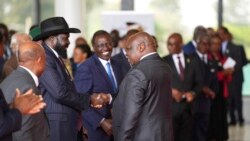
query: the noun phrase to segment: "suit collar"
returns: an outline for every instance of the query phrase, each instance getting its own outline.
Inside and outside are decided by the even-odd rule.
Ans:
[[[23,66],[19,66],[17,69],[17,71],[24,73],[30,76],[30,77],[33,81],[36,86],[40,85],[39,84],[39,81],[37,76],[31,71],[27,68]]]
[[[152,55],[157,54],[157,52],[152,52],[150,53],[149,53],[145,55],[140,58],[140,61],[144,59],[145,58],[150,57]]]
[[[113,91],[113,88],[111,80],[110,80],[105,68],[102,64],[97,55],[95,54],[94,53],[93,58],[94,62],[97,68],[98,70],[99,68],[99,71],[109,84],[111,90],[112,89]],[[118,84],[117,79],[116,73],[114,72],[115,78],[113,79],[116,79],[117,84]],[[114,67],[113,69],[112,60],[111,62],[111,66],[113,70],[114,71],[115,71]]]
[[[45,43],[42,43],[46,45],[46,47],[48,47],[53,53],[57,58],[59,58],[59,54],[51,47],[49,46]]]

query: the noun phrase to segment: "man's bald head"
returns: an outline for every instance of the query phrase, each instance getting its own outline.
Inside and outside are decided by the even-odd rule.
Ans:
[[[45,67],[45,52],[43,48],[43,47],[36,43],[35,42],[29,41],[30,42],[25,42],[19,45],[18,55],[19,65],[23,66],[29,69],[38,76],[40,76],[42,73]]]
[[[141,57],[152,52],[156,52],[156,49],[154,40],[151,35],[145,32],[139,32],[130,36],[127,41],[126,50],[129,61],[132,65],[137,63],[139,62]]]
[[[31,41],[31,38],[28,34],[24,33],[17,33],[13,35],[11,39],[11,43],[10,46],[12,50],[12,51],[15,55],[18,49],[18,46],[23,43],[29,41]]]

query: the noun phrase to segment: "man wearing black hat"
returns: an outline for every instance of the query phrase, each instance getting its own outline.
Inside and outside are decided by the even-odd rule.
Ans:
[[[63,17],[54,17],[45,20],[40,23],[41,33],[38,37],[43,40],[42,46],[44,47],[46,54],[46,68],[43,74],[39,79],[40,83],[40,88],[47,106],[45,112],[49,121],[50,129],[50,141],[77,141],[77,129],[79,129],[81,121],[80,114],[81,111],[89,106],[89,98],[91,101],[91,105],[94,107],[101,107],[110,100],[110,97],[105,94],[92,94],[91,96],[87,94],[81,95],[77,93],[71,77],[61,58],[58,54],[61,50],[65,51],[70,43],[69,40],[69,33],[80,33],[80,30],[75,28],[69,28],[67,23]]]

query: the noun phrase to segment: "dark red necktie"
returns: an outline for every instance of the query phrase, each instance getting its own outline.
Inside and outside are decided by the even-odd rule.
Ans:
[[[183,79],[184,81],[184,68],[181,62],[180,57],[181,56],[176,57],[178,58],[179,72],[180,70],[179,75],[182,81]]]

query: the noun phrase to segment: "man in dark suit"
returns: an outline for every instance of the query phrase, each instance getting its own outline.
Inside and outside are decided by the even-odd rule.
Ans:
[[[16,131],[21,129],[22,119],[22,115],[29,115],[38,113],[44,108],[46,104],[43,102],[43,98],[33,93],[32,89],[29,89],[26,93],[22,94],[19,89],[16,89],[16,94],[11,104],[7,104],[6,99],[5,101],[4,95],[1,89],[0,90],[0,136],[0,140],[3,141],[12,141],[12,133]]]
[[[77,93],[71,77],[61,58],[58,54],[58,52],[65,51],[69,44],[69,33],[79,33],[81,30],[74,28],[69,28],[67,23],[63,17],[55,17],[44,20],[40,23],[41,33],[38,38],[43,39],[43,45],[46,55],[46,67],[44,72],[39,80],[40,84],[41,93],[43,94],[47,107],[45,108],[45,112],[49,121],[50,129],[50,141],[68,141],[77,140],[77,132],[81,125],[80,124],[81,119],[80,116],[80,111],[89,107],[89,99],[91,100],[91,104],[96,107],[100,107],[109,101],[109,97],[107,101],[102,98],[103,94],[93,94],[90,96],[86,94],[85,95],[81,95]]]
[[[193,127],[193,123],[192,110],[191,102],[193,102],[194,96],[200,94],[203,80],[196,60],[182,52],[182,36],[177,33],[172,33],[168,39],[167,45],[170,55],[163,58],[169,65],[172,70],[171,73],[172,90],[173,104],[173,119],[174,135],[175,141],[191,141]]]
[[[122,78],[121,71],[119,67],[119,63],[116,61],[111,59],[112,47],[112,39],[109,33],[103,30],[98,30],[100,31],[95,32],[92,39],[92,44],[95,51],[95,54],[89,58],[86,62],[80,65],[77,70],[75,76],[75,80],[74,80],[77,91],[82,94],[91,93],[98,93],[100,92],[105,93],[109,93],[115,96],[118,91],[118,87],[120,83]],[[112,138],[112,119],[110,111],[112,107],[110,104],[100,109],[95,109],[91,107],[87,110],[83,112],[83,120],[84,126],[88,131],[89,141],[110,141]]]
[[[210,113],[211,104],[211,100],[215,98],[215,93],[214,91],[216,87],[216,75],[210,72],[211,69],[209,65],[208,55],[209,43],[209,35],[207,34],[199,34],[196,41],[197,45],[197,48],[196,52],[192,54],[192,58],[193,57],[197,60],[197,64],[195,65],[199,66],[199,68],[203,78],[202,89],[202,93],[198,94],[194,103],[194,132],[193,140],[198,141],[206,141],[208,136],[209,119]]]
[[[241,46],[236,45],[231,41],[230,36],[229,30],[225,27],[221,27],[218,29],[218,33],[222,40],[223,41],[221,49],[223,55],[227,57],[230,57],[236,61],[236,65],[235,65],[233,74],[232,75],[232,80],[229,84],[229,103],[230,121],[229,125],[236,125],[237,121],[241,125],[245,124],[244,123],[243,113],[242,108],[243,104],[242,103],[242,86],[244,79],[243,73],[242,69],[245,64],[246,66],[247,61],[246,60],[246,56],[244,50]],[[237,118],[236,120],[235,113],[236,111],[237,113]]]
[[[205,27],[201,26],[197,26],[194,31],[193,36],[193,40],[189,42],[185,45],[183,46],[183,50],[185,54],[191,54],[196,52],[197,46],[197,41],[196,43],[197,37],[201,34],[207,33],[206,32],[206,31]]]
[[[120,86],[119,92],[114,102],[113,107],[113,124],[115,141],[173,141],[172,116],[171,103],[171,94],[170,69],[168,65],[160,58],[156,51],[154,40],[150,34],[144,32],[140,32],[131,36],[127,41],[126,50],[129,61],[133,66],[123,80]]]
[[[11,103],[15,95],[16,88],[19,88],[21,92],[24,92],[31,88],[36,94],[41,95],[37,87],[38,85],[38,77],[43,73],[45,66],[45,53],[43,48],[39,45],[33,42],[27,42],[20,45],[18,51],[19,56],[18,57],[19,63],[19,67],[15,70],[8,76],[3,81],[0,86],[5,96],[7,103]],[[13,133],[13,139],[16,141],[35,141],[33,140],[40,141],[49,141],[49,127],[44,112],[37,113],[39,114],[28,116],[22,116],[22,126],[21,130],[17,131],[18,132]]]

